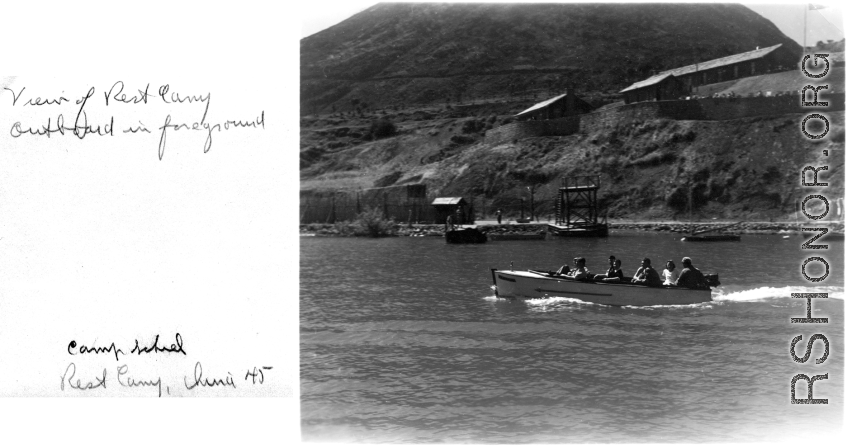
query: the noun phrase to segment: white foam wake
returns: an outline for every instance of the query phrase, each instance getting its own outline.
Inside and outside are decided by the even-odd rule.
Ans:
[[[801,286],[788,286],[784,287],[762,287],[746,290],[727,292],[718,289],[714,291],[712,297],[714,301],[746,301],[750,302],[763,301],[776,298],[791,298],[791,293],[827,293],[830,299],[844,299],[844,291],[843,287],[824,286],[809,287]]]

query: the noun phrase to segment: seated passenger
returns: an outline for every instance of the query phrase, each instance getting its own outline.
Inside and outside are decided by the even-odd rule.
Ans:
[[[677,280],[679,276],[679,271],[675,271],[675,264],[669,259],[666,263],[666,269],[662,272],[663,284],[666,285],[675,285]]]
[[[553,274],[556,275],[566,275],[571,273],[574,271],[567,265],[563,265]],[[575,267],[577,264],[578,256],[577,258],[576,256],[573,260]]]
[[[593,279],[594,281],[598,281],[602,280],[611,276],[615,269],[614,266],[616,259],[613,255],[609,257],[609,268],[605,274],[599,274],[595,275]]]
[[[684,257],[682,260],[683,268],[676,283],[676,286],[691,288],[707,288],[708,285],[704,276],[698,269],[694,267],[689,257]]]
[[[631,283],[649,286],[660,286],[662,282],[659,275],[651,265],[651,262],[649,258],[644,258],[640,267],[631,281]]]
[[[614,270],[610,269],[610,273],[604,278],[603,277],[602,281],[607,282],[619,282],[623,281],[624,276],[622,272],[621,267],[622,262],[619,259],[615,259],[613,268]]]
[[[577,264],[575,269],[570,272],[570,273],[563,275],[566,278],[574,280],[583,280],[588,278],[589,273],[585,266],[586,262],[585,257],[579,257],[576,261]]]

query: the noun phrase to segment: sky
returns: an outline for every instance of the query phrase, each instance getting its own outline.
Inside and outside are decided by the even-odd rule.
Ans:
[[[775,4],[777,2],[743,2],[743,4],[772,22],[785,34],[803,45],[803,16],[806,11],[807,29],[807,45],[813,45],[820,40],[840,40],[844,38],[844,26],[841,10],[837,3],[824,1],[815,3],[827,7],[823,9],[807,11],[804,3],[798,2]],[[331,0],[313,0],[299,5],[298,8],[301,19],[301,39],[339,23],[379,2],[363,0],[352,0],[343,2]]]

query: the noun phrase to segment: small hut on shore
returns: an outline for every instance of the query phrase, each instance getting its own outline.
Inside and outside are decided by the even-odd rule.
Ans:
[[[467,202],[461,197],[440,197],[433,200],[432,205],[436,211],[436,223],[442,224],[446,222],[448,216],[453,216],[453,223],[457,225],[460,224],[469,224],[473,223],[473,215],[471,210],[469,210]]]

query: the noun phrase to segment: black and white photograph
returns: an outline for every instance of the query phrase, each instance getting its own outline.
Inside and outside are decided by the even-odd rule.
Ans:
[[[301,442],[419,444],[791,443],[838,444],[844,420],[844,27],[839,4],[499,2],[419,2],[318,4],[303,11],[299,50],[299,423]]]

